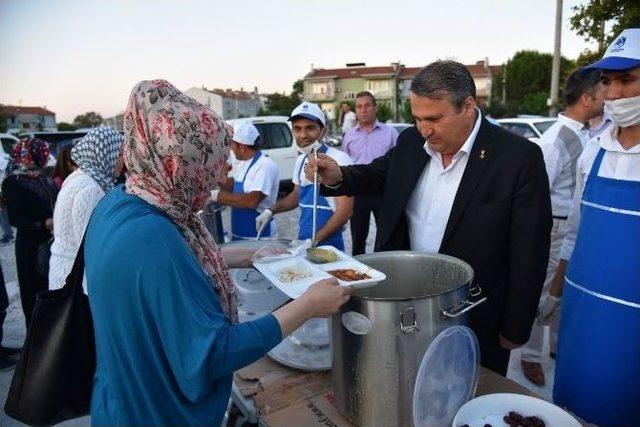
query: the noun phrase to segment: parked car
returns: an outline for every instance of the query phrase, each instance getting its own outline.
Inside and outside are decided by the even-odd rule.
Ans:
[[[498,119],[497,121],[503,128],[528,139],[533,142],[538,142],[543,133],[548,129],[556,122],[557,118],[552,118],[540,116],[533,116],[529,117],[522,117]]]
[[[240,121],[249,120],[255,125],[259,132],[261,137],[260,147],[262,151],[274,160],[280,169],[280,193],[290,192],[293,188],[292,179],[293,171],[298,154],[293,145],[293,138],[290,123],[287,116],[261,116],[238,119],[227,120],[228,125],[233,126],[235,122]],[[232,153],[231,158],[232,167],[237,161]]]
[[[340,137],[336,135],[325,135],[321,140],[322,143],[327,145],[331,147],[337,147],[341,146],[341,137]]]
[[[398,134],[402,133],[405,130],[415,125],[408,123],[385,123],[389,126],[393,128],[397,131]]]
[[[66,145],[75,143],[76,140],[85,136],[88,132],[88,130],[77,130],[75,131],[30,132],[24,132],[19,134],[19,138],[31,138],[36,137],[49,143],[53,157],[57,156],[57,149]]]
[[[11,134],[7,133],[0,133],[0,143],[1,141],[0,150],[0,156],[4,158],[9,158],[11,151],[13,147],[19,140],[18,138]]]

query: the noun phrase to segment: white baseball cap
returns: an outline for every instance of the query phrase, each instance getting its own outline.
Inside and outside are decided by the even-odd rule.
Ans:
[[[245,145],[252,146],[256,144],[260,135],[258,130],[252,122],[245,120],[234,123],[234,128],[233,141]]]
[[[325,124],[325,116],[321,108],[317,104],[304,101],[299,105],[292,111],[289,121],[291,121],[297,118],[304,118],[315,121],[319,121],[324,128]]]
[[[597,69],[601,70],[620,71],[640,67],[640,28],[632,28],[624,30],[620,33],[607,49],[602,58],[598,61],[585,67],[585,70],[593,70]]]

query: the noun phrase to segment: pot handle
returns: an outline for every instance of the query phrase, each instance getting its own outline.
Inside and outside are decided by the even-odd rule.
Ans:
[[[477,301],[470,301],[466,299],[460,303],[447,309],[442,310],[441,313],[442,316],[448,318],[456,318],[469,311],[487,300],[487,297],[484,297]]]

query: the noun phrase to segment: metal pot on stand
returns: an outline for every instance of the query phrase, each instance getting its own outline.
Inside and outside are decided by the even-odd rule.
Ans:
[[[481,291],[472,285],[473,269],[465,262],[446,255],[405,251],[375,253],[356,257],[359,261],[385,273],[388,278],[377,286],[355,290],[351,298],[331,320],[331,333],[333,353],[332,377],[337,407],[354,426],[413,426],[412,416],[414,388],[419,367],[428,346],[439,333],[450,326],[467,324],[467,312],[485,300],[473,300]]]

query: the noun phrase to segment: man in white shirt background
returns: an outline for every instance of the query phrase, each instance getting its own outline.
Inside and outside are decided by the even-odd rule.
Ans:
[[[269,157],[259,150],[260,135],[256,127],[250,121],[239,121],[234,124],[234,134],[231,146],[231,150],[238,161],[232,171],[232,177],[217,190],[212,191],[211,200],[232,208],[231,216],[232,234],[232,240],[252,239],[257,236],[255,221],[259,214],[276,202],[280,178],[278,165]],[[273,237],[277,233],[275,221],[263,230],[261,237]]]
[[[553,396],[555,403],[567,408],[586,421],[602,426],[637,427],[640,416],[640,27],[623,31],[610,45],[602,59],[585,68],[602,70],[602,81],[607,88],[605,111],[615,124],[589,142],[578,161],[573,206],[567,222],[567,230],[560,254],[561,260],[549,294],[557,298],[563,295]],[[541,310],[541,317],[550,312],[556,300],[548,299]]]
[[[356,114],[351,110],[351,106],[349,102],[345,101],[341,104],[341,121],[340,126],[341,124],[342,135],[344,135],[352,128],[356,125]]]
[[[589,122],[592,118],[602,115],[606,90],[601,82],[599,70],[585,71],[579,68],[567,78],[564,89],[565,111],[559,114],[557,122],[546,131],[540,139],[539,144],[542,149],[549,182],[553,220],[548,268],[542,293],[542,298],[546,298],[559,261],[559,253],[564,235],[565,224],[571,207],[575,185],[575,172],[577,160],[589,138]],[[541,323],[536,321],[533,326],[530,341],[523,347],[521,363],[525,377],[538,386],[543,386],[545,382],[544,372],[541,364],[544,338],[547,328]],[[546,317],[550,317],[550,350],[552,357],[555,357],[557,339],[558,313],[548,313]]]

